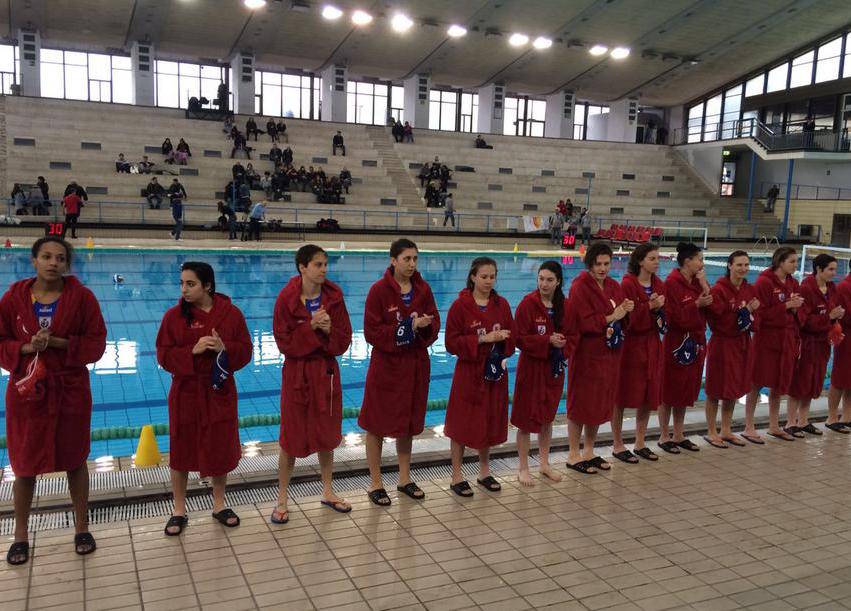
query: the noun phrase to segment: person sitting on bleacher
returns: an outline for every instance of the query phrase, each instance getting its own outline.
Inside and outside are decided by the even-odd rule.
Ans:
[[[116,172],[121,173],[130,173],[130,168],[131,166],[129,162],[127,162],[123,153],[119,153],[117,160],[116,158],[115,164]]]
[[[139,174],[151,174],[152,170],[155,163],[150,161],[147,155],[143,155],[142,160],[138,162],[137,166]]]
[[[286,124],[282,120],[277,123],[276,127],[278,138],[284,142],[288,142],[288,137]]]
[[[161,146],[161,152],[166,158],[165,163],[174,163],[174,148],[170,140],[170,138],[166,137]]]
[[[421,188],[425,187],[425,182],[430,178],[431,174],[431,167],[429,162],[425,162],[422,166],[418,175],[421,184]]]
[[[345,190],[346,195],[349,193],[349,189],[353,182],[351,173],[345,165],[339,174],[340,181],[341,185]]]
[[[234,126],[234,117],[232,113],[228,113],[224,119],[222,131],[226,134],[228,138],[230,138],[232,130]]]
[[[339,149],[342,151],[342,155],[345,156],[346,154],[346,149],[341,131],[338,130],[336,134],[332,137],[332,153],[335,157],[337,149]]]
[[[297,172],[297,181],[300,186],[300,189],[303,193],[306,189],[306,186],[310,184],[312,177],[308,173],[304,166],[300,166],[299,170]]]
[[[186,165],[191,154],[190,148],[183,138],[181,138],[176,148],[175,155],[176,162],[181,165]]]
[[[282,166],[275,170],[275,174],[271,176],[270,186],[271,194],[266,196],[268,200],[270,198],[276,201],[280,200],[283,196],[284,191],[288,190],[290,185],[290,181],[289,177]]]
[[[236,126],[237,125],[232,125],[230,132],[228,136],[228,139],[233,140],[237,139],[236,138],[240,133],[240,132]]]
[[[332,176],[328,181],[326,190],[333,198],[334,203],[338,204],[342,203],[341,199],[342,191],[342,185],[340,179],[336,176]]]
[[[269,152],[269,161],[275,166],[282,161],[283,153],[276,142],[275,142]]]
[[[245,169],[238,160],[232,167],[232,174],[233,178],[236,183],[242,183],[245,179]]]
[[[276,124],[274,120],[270,118],[266,124],[266,131],[270,138],[273,143],[278,141],[278,137],[277,128]]]
[[[480,134],[475,138],[475,147],[478,149],[493,149],[493,146],[487,144]]]
[[[264,133],[258,129],[257,125],[253,117],[249,117],[246,123],[246,139],[250,139],[253,134],[257,142],[258,134]]]
[[[408,121],[405,121],[403,129],[403,141],[413,143],[414,141],[412,128]]]
[[[247,159],[251,159],[250,154],[251,148],[247,146],[247,142],[245,137],[237,130],[235,135],[233,139],[233,146],[231,154],[231,158],[234,158],[237,151],[241,150],[245,152]]]
[[[293,162],[293,150],[288,146],[282,151],[282,163],[285,165],[291,165]]]
[[[248,183],[250,188],[259,188],[260,177],[258,173],[254,168],[251,162],[249,162],[246,167],[245,172],[245,178]]]
[[[273,199],[272,176],[269,171],[265,171],[263,177],[260,178],[259,183],[260,188],[264,191],[264,194],[267,199]]]
[[[161,209],[161,204],[165,194],[165,190],[163,186],[159,184],[156,177],[152,177],[145,190],[145,196],[150,208],[153,209]]]

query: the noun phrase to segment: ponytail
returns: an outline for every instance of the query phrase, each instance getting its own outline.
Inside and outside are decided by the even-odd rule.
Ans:
[[[563,273],[562,266],[557,262],[549,259],[541,264],[538,271],[546,270],[551,272],[556,276],[558,283],[554,291],[552,300],[553,306],[554,322],[556,329],[560,328],[561,322],[563,318],[564,310],[564,303],[565,299],[563,289]]]

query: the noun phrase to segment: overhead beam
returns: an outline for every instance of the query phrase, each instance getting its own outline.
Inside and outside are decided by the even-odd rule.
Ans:
[[[19,29],[44,31],[46,27],[46,0],[9,0],[10,26],[11,32],[15,32]]]
[[[134,0],[134,4],[126,30],[124,46],[128,47],[133,41],[147,41],[157,45],[161,42],[162,33],[169,17],[172,0]]]

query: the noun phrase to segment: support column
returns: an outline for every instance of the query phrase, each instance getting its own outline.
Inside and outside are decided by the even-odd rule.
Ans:
[[[788,229],[788,225],[790,212],[790,201],[792,182],[794,167],[794,159],[789,159],[788,163],[787,180],[785,198],[785,205],[783,221],[781,229],[780,242],[785,241]]]
[[[346,122],[347,118],[347,68],[342,65],[330,65],[321,73],[322,79],[322,98],[321,117],[323,121]]]
[[[478,90],[479,95],[477,133],[502,134],[503,130],[504,117],[503,113],[504,109],[504,84],[500,83],[496,83],[483,87]]]
[[[21,80],[21,94],[25,96],[40,97],[41,93],[40,82],[40,58],[41,40],[39,31],[26,31],[19,28],[18,33]]]
[[[233,95],[233,106],[232,110],[235,114],[248,115],[255,115],[255,87],[254,54],[238,51],[231,60],[231,70],[232,80],[230,84],[230,90]]]
[[[752,151],[751,162],[749,172],[748,192],[747,203],[747,220],[751,222],[752,216],[753,191],[755,175],[755,171],[758,157],[756,152]]]
[[[412,127],[427,129],[429,126],[429,112],[430,108],[429,99],[429,94],[431,83],[430,75],[424,74],[418,74],[404,80],[403,84],[404,90],[404,120],[409,121]]]
[[[684,123],[685,109],[683,105],[666,108],[666,127],[668,131],[666,141],[662,144],[684,144],[687,140],[687,135],[684,131]]]
[[[573,139],[575,95],[573,91],[567,90],[546,97],[545,133],[545,137]]]
[[[155,106],[155,94],[154,47],[150,42],[134,41],[131,46],[131,64],[133,72],[133,105]]]
[[[638,103],[637,99],[633,98],[627,98],[610,104],[610,110],[607,122],[607,135],[606,139],[610,141],[634,143],[636,138]]]

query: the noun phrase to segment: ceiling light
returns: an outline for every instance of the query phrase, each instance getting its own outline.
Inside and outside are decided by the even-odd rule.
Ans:
[[[326,5],[323,9],[321,15],[327,20],[335,20],[342,16],[343,12],[335,6],[330,5]]]
[[[356,25],[366,25],[372,22],[373,18],[370,14],[361,10],[357,10],[352,13],[351,21]]]
[[[394,30],[398,32],[404,32],[408,30],[413,26],[413,22],[410,18],[405,15],[401,13],[397,13],[392,17],[391,21],[391,25]]]
[[[466,35],[467,31],[464,27],[459,25],[453,24],[448,28],[447,32],[448,36],[454,38],[458,38]]]
[[[610,54],[613,59],[622,59],[627,57],[630,53],[630,49],[625,47],[615,47]]]
[[[553,43],[551,39],[544,37],[540,36],[534,40],[533,44],[534,48],[541,50],[547,49],[551,47]]]
[[[522,46],[528,43],[529,39],[527,35],[519,33],[515,33],[510,36],[509,40],[509,44],[516,47]]]
[[[242,0],[245,6],[250,9],[257,9],[262,7],[266,5],[266,0]]]
[[[589,53],[595,56],[599,56],[604,54],[608,51],[608,47],[604,45],[598,44],[593,46],[589,49]]]

